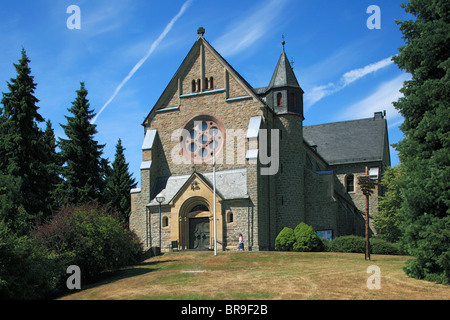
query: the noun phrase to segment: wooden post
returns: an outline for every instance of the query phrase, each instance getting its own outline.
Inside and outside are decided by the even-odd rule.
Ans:
[[[366,174],[367,175],[358,177],[358,184],[359,184],[362,191],[366,198],[366,203],[365,226],[365,243],[366,241],[365,250],[365,260],[370,260],[370,248],[369,235],[370,231],[369,224],[369,197],[373,192],[372,188],[373,190],[375,188],[376,182],[371,179],[370,178],[369,174],[368,167],[366,167]]]
[[[369,232],[369,195],[367,194],[365,195],[366,199],[366,208],[365,235],[366,246],[365,253],[365,260],[370,260],[370,251]]]

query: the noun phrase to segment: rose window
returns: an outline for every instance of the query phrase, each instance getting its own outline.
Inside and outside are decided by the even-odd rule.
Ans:
[[[183,156],[195,163],[203,163],[212,159],[215,151],[216,156],[222,150],[224,142],[224,130],[222,124],[211,116],[200,116],[193,119],[187,123],[180,138],[180,140]]]

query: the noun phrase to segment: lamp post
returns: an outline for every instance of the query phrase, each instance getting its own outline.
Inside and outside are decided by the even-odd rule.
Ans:
[[[162,246],[161,241],[161,226],[162,228],[161,221],[161,203],[165,201],[165,197],[161,193],[156,196],[156,200],[159,204],[159,243],[160,253],[161,251]]]
[[[216,146],[215,136],[216,136],[218,132],[218,128],[211,128],[210,135],[211,133],[212,138],[209,142],[209,144],[212,144],[213,154],[213,226],[214,238],[213,242],[214,252],[214,256],[217,256],[217,231],[216,210],[216,164],[215,151],[217,144]]]
[[[215,169],[216,169],[215,148],[216,148],[215,141],[215,137],[216,133],[214,133],[213,136],[213,215],[214,241],[214,256],[217,256],[217,231],[216,210],[216,174]]]
[[[366,203],[365,226],[365,237],[366,243],[365,256],[365,260],[370,260],[370,254],[369,231],[369,198],[372,193],[376,185],[376,181],[369,176],[368,168],[366,166],[366,174],[367,175],[358,177],[358,183],[366,199]]]

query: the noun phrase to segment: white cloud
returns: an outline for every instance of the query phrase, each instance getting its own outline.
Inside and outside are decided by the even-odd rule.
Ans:
[[[254,13],[243,19],[240,17],[233,23],[231,29],[214,42],[214,47],[224,56],[231,56],[240,52],[251,46],[256,41],[262,37],[266,33],[267,33],[270,27],[275,21],[282,11],[283,7],[286,2],[285,0],[270,0],[263,4],[258,3],[259,8]]]
[[[372,64],[370,64],[362,68],[352,70],[348,72],[347,72],[342,76],[341,81],[343,81],[344,87],[353,82],[365,76],[366,75],[381,69],[393,63],[392,58],[392,56],[390,57],[382,60]]]
[[[392,125],[401,123],[401,116],[395,108],[392,103],[397,101],[400,97],[404,96],[399,91],[403,86],[404,81],[409,80],[411,75],[404,73],[388,81],[384,82],[378,87],[374,93],[360,101],[346,108],[343,112],[339,114],[336,120],[346,120],[372,117],[375,111],[379,111],[386,110],[387,117],[390,122],[392,122]]]
[[[324,97],[334,92],[335,92],[335,85],[332,83],[328,83],[330,84],[319,86],[314,87],[309,91],[305,94],[305,96],[306,108],[307,108],[323,98]]]
[[[305,106],[307,110],[310,107],[315,103],[319,101],[324,97],[339,91],[343,89],[350,84],[358,80],[371,73],[375,72],[392,64],[392,56],[382,60],[368,65],[361,68],[355,69],[347,72],[342,75],[340,79],[337,83],[331,83],[324,85],[313,87],[310,91],[305,94]]]

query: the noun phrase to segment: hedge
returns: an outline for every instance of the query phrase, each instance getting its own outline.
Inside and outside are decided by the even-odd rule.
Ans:
[[[344,236],[338,237],[327,243],[326,247],[327,251],[334,252],[361,253],[365,253],[365,238],[358,236],[350,235],[348,236]],[[398,245],[394,244],[382,239],[370,238],[370,250],[372,254],[400,255],[402,252]]]
[[[282,229],[275,240],[275,250],[280,251],[324,251],[333,252],[356,253],[365,253],[365,238],[360,236],[351,235],[338,237],[330,241],[321,238],[317,236],[312,227],[304,223],[301,223],[294,229],[286,227]],[[399,245],[387,241],[379,238],[370,238],[370,249],[372,254],[399,255],[404,254]]]

